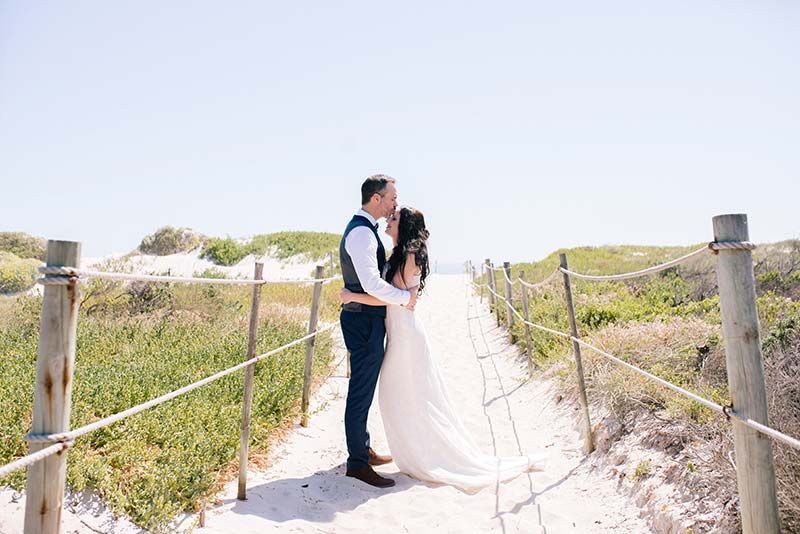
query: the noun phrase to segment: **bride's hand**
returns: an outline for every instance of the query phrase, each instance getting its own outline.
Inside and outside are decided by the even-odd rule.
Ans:
[[[339,296],[342,303],[345,304],[352,302],[352,297],[353,293],[344,287],[340,292]]]

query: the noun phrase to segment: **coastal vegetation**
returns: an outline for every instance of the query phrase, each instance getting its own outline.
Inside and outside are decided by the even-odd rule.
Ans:
[[[280,259],[286,259],[297,256],[301,256],[310,261],[317,261],[323,259],[332,251],[337,251],[341,236],[337,234],[318,232],[291,232],[287,231],[268,234],[259,234],[248,240],[236,240],[229,237],[208,239],[203,249],[202,256],[220,265],[232,265],[242,260],[245,256],[250,255],[260,256],[269,253]]]
[[[618,282],[596,282],[571,279],[579,333],[586,341],[660,377],[726,406],[730,402],[723,345],[714,256],[710,253],[655,275]],[[705,475],[709,481],[723,472],[730,481],[736,480],[731,458],[733,447],[729,424],[708,409],[620,367],[591,351],[583,350],[587,395],[596,408],[610,413],[618,427],[628,431],[654,420],[653,433],[662,432],[655,427],[669,428],[669,450],[691,455],[692,479]],[[753,254],[764,366],[771,425],[789,435],[800,436],[800,308],[800,241],[792,240],[760,246]],[[679,257],[703,245],[681,247],[649,247],[625,246],[587,247],[559,250],[539,261],[512,265],[512,281],[523,271],[527,282],[542,281],[559,266],[559,253],[566,253],[571,271],[601,275],[635,271]],[[800,452],[774,442],[782,523],[787,531],[800,531]],[[566,340],[532,328],[530,351],[526,351],[536,367],[553,369],[573,395],[577,395],[571,344]],[[563,279],[560,273],[542,288],[528,291],[530,321],[565,332],[569,330],[564,298]],[[735,501],[735,483],[723,485],[709,483],[705,487],[730,494],[720,500]],[[517,320],[512,329],[513,340],[528,349],[523,325]],[[515,308],[522,310],[519,284],[514,285]],[[495,272],[498,287],[504,295],[505,281],[502,272]],[[701,440],[708,455],[694,454],[696,440]],[[505,303],[498,306],[502,324],[505,319]],[[729,524],[736,525],[738,518],[729,517]],[[730,514],[735,516],[737,507],[731,507]],[[641,417],[644,413],[658,417]]]
[[[245,355],[252,288],[239,286],[130,282],[90,279],[82,283],[70,427],[82,426],[183,386],[241,362]],[[67,485],[73,492],[91,488],[116,512],[130,517],[136,524],[153,532],[170,531],[169,523],[182,511],[196,510],[202,501],[215,494],[236,473],[243,390],[243,372],[238,372],[162,405],[77,439],[68,456]],[[28,453],[24,435],[30,430],[41,302],[41,295],[24,294],[0,298],[0,465]],[[251,457],[256,466],[287,427],[299,417],[305,348],[303,343],[256,364],[251,429]],[[262,287],[257,352],[262,353],[306,335],[312,288],[308,285],[268,284]],[[332,337],[325,332],[315,342],[314,380],[319,383],[329,372],[334,357]],[[338,287],[331,283],[323,288],[321,322],[335,321],[338,308]],[[22,469],[1,480],[0,485],[23,490],[26,472]],[[119,257],[96,267],[105,271],[130,270]],[[3,251],[3,266],[25,261]],[[285,244],[284,249],[308,250],[308,244]],[[225,276],[214,269],[200,274],[212,277]],[[41,261],[30,259],[33,274]]]

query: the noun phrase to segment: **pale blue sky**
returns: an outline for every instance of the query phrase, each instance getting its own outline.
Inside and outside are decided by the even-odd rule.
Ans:
[[[620,243],[685,244],[710,239],[713,214],[748,212],[753,240],[770,241],[799,236],[800,132],[800,4],[794,1],[424,2],[35,2],[6,0],[0,4],[0,230],[20,230],[47,237],[80,240],[88,256],[131,250],[144,235],[163,225],[190,226],[207,234],[243,236],[286,229],[340,231],[358,204],[358,187],[365,176],[380,171],[397,176],[401,202],[423,209],[432,233],[431,254],[442,262],[485,257],[515,261],[537,259],[561,246]]]

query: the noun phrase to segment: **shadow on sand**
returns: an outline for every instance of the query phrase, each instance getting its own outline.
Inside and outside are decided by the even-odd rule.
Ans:
[[[267,482],[248,488],[247,501],[239,501],[235,499],[226,499],[223,504],[235,503],[231,509],[234,513],[257,516],[278,523],[295,520],[323,523],[331,522],[337,513],[348,512],[371,500],[407,490],[418,485],[424,485],[432,488],[438,485],[421,482],[398,472],[381,471],[382,475],[388,476],[396,481],[396,486],[386,489],[374,488],[360,481],[345,476],[346,465],[342,464],[326,470],[318,471],[303,478],[285,478]]]

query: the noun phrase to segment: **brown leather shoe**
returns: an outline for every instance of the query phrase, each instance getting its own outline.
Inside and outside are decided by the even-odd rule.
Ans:
[[[372,466],[377,466],[387,464],[393,461],[392,457],[388,455],[380,455],[375,452],[372,448],[368,448],[368,454],[369,458],[368,463]]]
[[[395,481],[381,476],[368,466],[364,466],[353,470],[349,470],[346,472],[346,476],[355,478],[375,487],[382,488],[387,488],[395,485]]]

